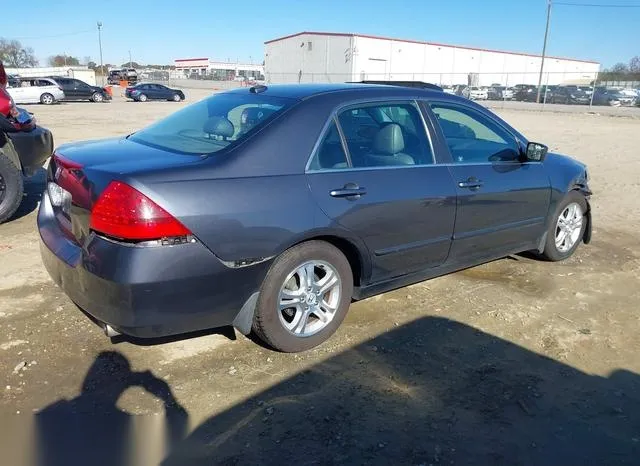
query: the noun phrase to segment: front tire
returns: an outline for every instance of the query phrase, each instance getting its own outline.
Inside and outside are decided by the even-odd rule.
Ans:
[[[16,167],[12,161],[0,153],[0,224],[10,219],[19,207],[22,201],[24,190],[23,178],[20,170]]]
[[[172,100],[175,102],[180,102],[181,100],[181,99],[180,95],[176,93],[176,94],[173,95]]]
[[[567,259],[573,255],[583,238],[587,223],[586,213],[587,211],[587,203],[585,198],[577,191],[570,191],[558,206],[548,230],[542,257],[550,261],[561,261]]]
[[[53,95],[49,93],[43,93],[40,98],[40,102],[45,105],[50,105],[54,103],[55,103],[55,99]]]
[[[91,100],[96,103],[100,103],[104,101],[104,97],[101,93],[97,92],[95,92],[92,96]]]
[[[253,322],[253,332],[264,342],[275,349],[284,352],[299,352],[308,350],[323,343],[333,334],[343,321],[348,311],[353,293],[353,276],[349,262],[341,251],[328,243],[314,240],[296,245],[279,256],[272,265],[261,287]]]

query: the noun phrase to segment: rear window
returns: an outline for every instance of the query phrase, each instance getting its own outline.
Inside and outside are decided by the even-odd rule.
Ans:
[[[248,137],[294,103],[293,99],[281,98],[257,94],[218,94],[191,105],[171,115],[132,135],[130,140],[158,148],[183,154],[200,155],[213,154],[229,147]]]

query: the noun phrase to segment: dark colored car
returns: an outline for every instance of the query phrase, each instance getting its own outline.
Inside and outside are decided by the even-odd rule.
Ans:
[[[621,106],[621,95],[616,91],[612,90],[602,87],[596,87],[593,92],[592,101],[593,105],[606,106]]]
[[[78,79],[65,77],[51,76],[50,78],[57,82],[63,90],[65,95],[63,101],[74,101],[89,100],[95,102],[102,102],[111,100],[111,95],[103,88],[90,85]]]
[[[443,88],[434,84],[421,81],[405,81],[367,80],[363,80],[358,83],[367,84],[394,85],[399,86],[425,89],[438,90],[442,91]]]
[[[38,217],[43,262],[52,278],[83,309],[103,324],[108,336],[120,333],[151,338],[232,324],[245,335],[251,331],[279,351],[303,351],[329,338],[344,319],[350,302],[518,252],[533,251],[552,261],[571,257],[581,241],[588,243],[591,237],[588,176],[584,165],[566,156],[547,153],[546,146],[531,141],[493,113],[468,100],[439,91],[391,86],[353,84],[262,86],[238,89],[209,97],[126,137],[60,146],[49,165],[47,189],[41,201]]]
[[[558,104],[590,104],[590,97],[583,91],[577,88],[577,86],[573,87],[558,86],[552,91],[551,95],[547,98],[547,102]]]
[[[518,101],[533,102],[543,103],[544,102],[549,102],[554,90],[558,86],[541,86],[538,99],[538,87],[531,85],[524,85],[526,86],[519,87],[514,95],[514,99]]]
[[[165,100],[179,102],[185,99],[183,91],[176,89],[172,89],[164,85],[151,83],[141,83],[134,86],[125,88],[125,97],[135,101],[144,102],[148,100]]]

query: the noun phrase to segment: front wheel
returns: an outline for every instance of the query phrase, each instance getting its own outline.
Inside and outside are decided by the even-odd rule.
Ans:
[[[298,352],[310,349],[326,341],[336,330],[342,322],[349,308],[353,291],[353,276],[349,262],[341,251],[325,241],[310,241],[295,246],[285,252],[275,260],[262,284],[253,323],[253,331],[264,342],[277,350],[285,352]]]
[[[55,101],[55,99],[53,95],[49,93],[43,93],[40,98],[40,102],[45,105],[50,105],[54,103]]]
[[[586,220],[587,203],[584,197],[576,191],[571,191],[559,205],[554,216],[547,232],[547,236],[542,256],[546,259],[552,261],[559,261],[564,260],[573,255],[583,237],[586,228],[587,218]]]
[[[21,204],[23,196],[24,188],[23,180],[21,171],[14,165],[14,163],[0,152],[0,224],[11,218]]]
[[[101,93],[97,92],[96,92],[92,95],[92,99],[91,99],[93,102],[100,103],[104,101],[104,97]]]
[[[180,95],[176,93],[176,94],[173,95],[172,100],[175,102],[180,102],[181,100],[181,99]]]

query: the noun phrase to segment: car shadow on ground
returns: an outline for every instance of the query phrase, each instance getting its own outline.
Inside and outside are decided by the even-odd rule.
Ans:
[[[46,188],[46,170],[43,168],[39,168],[34,175],[24,178],[24,193],[22,201],[17,210],[11,218],[10,221],[16,220],[25,216],[37,209],[43,193]]]
[[[121,460],[124,454],[145,448],[144,442],[133,443],[126,428],[127,415],[114,408],[120,394],[131,385],[139,385],[164,400],[168,413],[169,451],[162,466],[261,464],[331,465],[338,464],[418,465],[422,464],[551,465],[636,465],[640,454],[640,376],[620,369],[605,377],[590,375],[464,324],[442,318],[426,317],[395,329],[326,360],[203,422],[181,441],[186,415],[178,406],[165,383],[149,373],[134,374],[120,353],[102,353],[87,375],[79,398],[55,403],[39,413],[40,452],[62,452],[74,448],[106,429],[107,435],[90,444],[95,456],[67,455],[68,462],[52,462],[52,454],[43,454],[45,464],[135,464]],[[99,446],[110,445],[110,451],[98,457]],[[149,437],[159,432],[148,428],[144,433]],[[99,459],[116,459],[116,452],[120,461],[105,463]]]
[[[317,365],[204,422],[162,462],[163,466],[225,464],[366,464],[394,465],[445,464],[566,465],[604,464],[637,464],[640,453],[640,376],[620,369],[607,377],[593,376],[463,324],[448,319],[427,317],[393,330]]]

